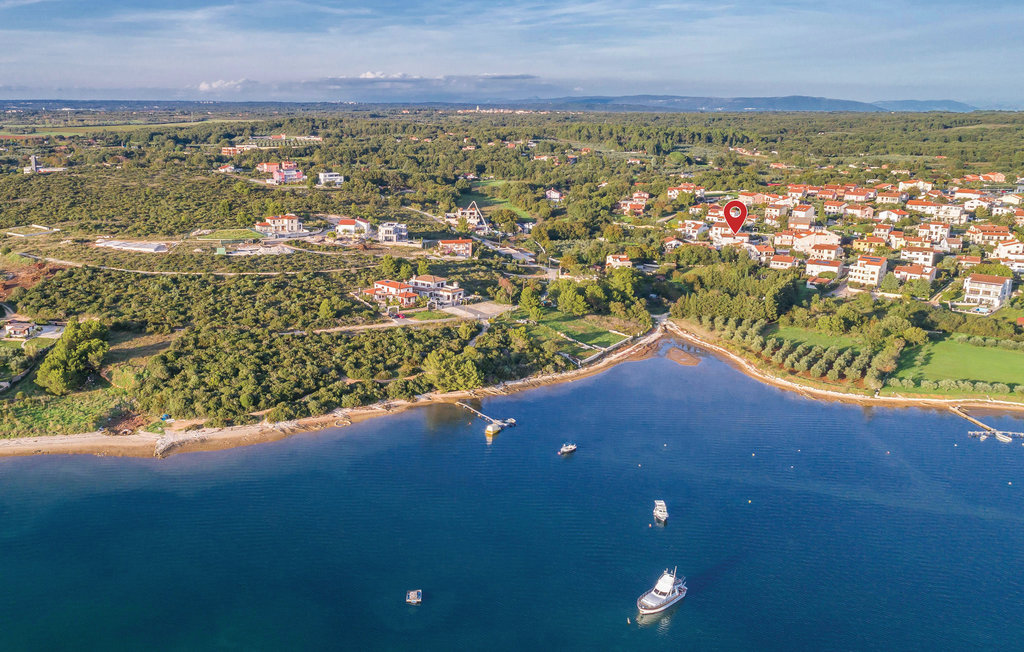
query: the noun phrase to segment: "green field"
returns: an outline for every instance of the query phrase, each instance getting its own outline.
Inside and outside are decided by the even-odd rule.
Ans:
[[[980,381],[992,383],[1000,382],[1011,385],[1024,384],[1024,352],[1007,350],[996,347],[981,347],[949,340],[926,343],[923,350],[916,347],[904,352],[900,359],[900,364],[895,377],[937,381],[944,379]],[[922,366],[915,366],[920,353],[925,362]]]
[[[456,316],[443,311],[433,310],[427,310],[413,313],[408,317],[415,320],[425,320],[446,319],[455,317]]]
[[[123,400],[105,388],[90,391],[78,392],[63,397],[45,396],[10,403],[0,418],[0,438],[81,433],[95,430],[106,422],[109,417],[118,413]],[[32,382],[29,378],[17,385],[12,391],[25,389],[22,385]]]
[[[614,318],[595,316],[575,317],[553,310],[545,310],[543,315],[536,328],[542,331],[545,329],[562,333],[582,343],[603,348],[609,347],[627,338],[610,331],[610,326],[606,323]],[[554,335],[557,340],[578,350],[582,357],[587,357],[598,351],[577,347],[570,342]],[[511,320],[529,318],[524,311],[517,310],[507,313],[506,319]],[[569,353],[574,356],[581,357],[576,353]]]
[[[765,337],[777,337],[807,344],[811,346],[821,346],[826,349],[833,346],[843,349],[853,347],[856,351],[860,346],[859,341],[852,337],[841,335],[831,335],[796,327],[782,327],[776,326],[765,331]]]
[[[467,207],[471,202],[475,201],[480,209],[488,216],[499,209],[506,208],[514,212],[519,218],[532,220],[534,218],[528,212],[503,199],[497,198],[475,191],[476,188],[486,185],[499,185],[505,182],[499,180],[491,180],[491,181],[475,184],[473,192],[463,194],[459,201],[460,207]]]

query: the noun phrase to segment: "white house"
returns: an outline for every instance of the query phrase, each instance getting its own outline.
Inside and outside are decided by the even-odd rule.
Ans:
[[[845,268],[841,261],[835,260],[808,259],[806,263],[806,275],[813,277],[820,277],[823,273],[830,272],[834,273],[837,279],[842,276]]]
[[[924,280],[930,283],[934,281],[936,277],[936,268],[932,266],[926,266],[914,264],[910,265],[904,265],[896,266],[893,270],[894,275],[902,281],[917,280]]]
[[[389,222],[385,222],[380,225],[378,229],[378,241],[382,243],[392,243],[408,241],[408,232],[407,225],[403,223]]]
[[[362,218],[340,218],[336,226],[336,233],[343,235],[368,235],[372,229],[371,222]]]
[[[925,266],[933,266],[941,256],[940,252],[930,247],[905,247],[901,252],[900,257],[913,263]]]
[[[886,273],[887,267],[887,260],[883,257],[861,255],[858,259],[855,265],[850,268],[848,277],[849,281],[866,285],[877,287]]]
[[[329,186],[327,185],[339,186],[343,184],[344,180],[344,176],[336,172],[320,172],[318,175],[318,185],[321,186]]]
[[[993,310],[998,309],[1010,297],[1012,288],[1012,279],[1005,277],[980,274],[971,274],[964,282],[965,297],[963,301],[965,303],[988,307]]]
[[[265,235],[286,235],[297,234],[303,232],[301,222],[297,216],[291,213],[279,216],[272,216],[261,222],[254,224],[254,229],[259,232]]]

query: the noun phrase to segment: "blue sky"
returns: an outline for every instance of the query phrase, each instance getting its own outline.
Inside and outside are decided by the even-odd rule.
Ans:
[[[950,98],[985,106],[1024,107],[1019,61],[1024,60],[1024,13],[1018,0],[991,0],[981,5],[947,1],[733,0],[729,2],[606,0],[533,1],[307,0],[0,0],[0,97],[106,97],[313,100],[466,100],[641,93],[734,96],[807,94],[859,100]]]

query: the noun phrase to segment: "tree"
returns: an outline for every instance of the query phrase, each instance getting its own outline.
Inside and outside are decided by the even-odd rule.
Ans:
[[[533,288],[528,286],[521,291],[520,296],[519,307],[527,312],[529,318],[538,322],[542,315],[539,299],[536,292]]]
[[[585,301],[574,284],[562,290],[558,299],[558,307],[561,312],[575,316],[581,316],[587,313],[587,306]]]
[[[417,275],[422,276],[430,274],[430,265],[426,258],[421,258],[417,264]]]
[[[63,395],[80,388],[88,373],[98,371],[109,346],[105,341],[106,329],[101,323],[93,321],[82,324],[73,319],[68,323],[62,336],[40,365],[36,378],[36,384],[55,395]]]
[[[880,291],[887,293],[896,293],[899,291],[900,285],[898,278],[891,271],[883,278],[879,287]]]
[[[336,315],[336,312],[329,298],[324,298],[321,303],[318,310],[318,318],[322,321],[329,321],[334,319]]]

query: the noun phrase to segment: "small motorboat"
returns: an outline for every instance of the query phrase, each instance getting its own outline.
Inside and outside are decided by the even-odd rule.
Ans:
[[[659,613],[664,611],[684,598],[687,592],[687,588],[685,584],[685,578],[677,578],[675,569],[671,572],[666,569],[653,588],[639,597],[637,601],[638,611],[643,615]]]
[[[493,436],[501,432],[503,426],[496,423],[491,423],[486,426],[485,430],[485,434],[489,437]]]
[[[406,602],[411,605],[418,605],[422,603],[422,590],[412,590],[407,592],[406,598]]]
[[[559,455],[567,455],[572,453],[577,450],[577,445],[574,443],[563,443],[563,444],[558,452]]]
[[[654,500],[654,506],[653,515],[657,522],[665,523],[669,516],[665,501],[661,500]]]

